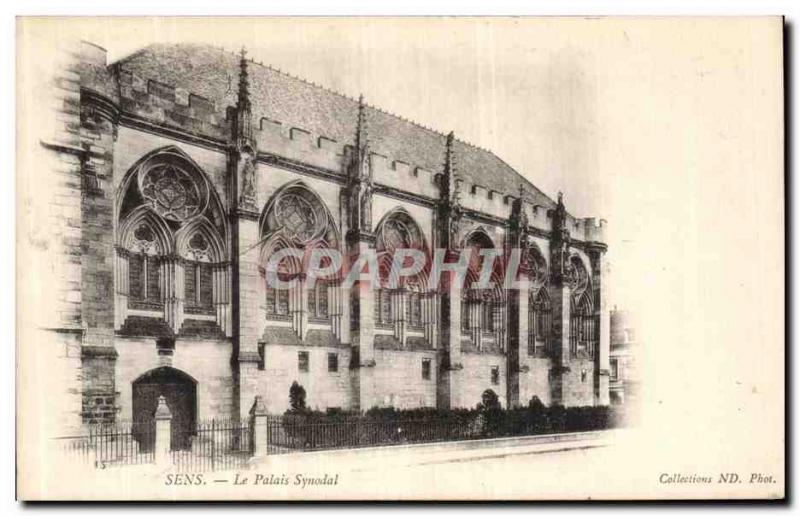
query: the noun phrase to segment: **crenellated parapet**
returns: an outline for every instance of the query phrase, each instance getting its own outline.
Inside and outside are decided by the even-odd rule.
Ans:
[[[606,244],[605,229],[607,222],[605,219],[598,219],[593,217],[577,219],[575,226],[575,238],[587,242]]]
[[[120,107],[126,114],[157,124],[213,139],[227,140],[233,122],[224,108],[216,105],[213,101],[183,89],[146,77],[142,77],[122,68],[115,68],[118,74]]]

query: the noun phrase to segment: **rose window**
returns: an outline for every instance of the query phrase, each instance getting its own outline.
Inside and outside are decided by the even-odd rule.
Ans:
[[[196,182],[185,172],[171,165],[160,165],[147,170],[140,178],[141,184],[140,189],[143,195],[157,213],[166,219],[174,221],[183,221],[197,214],[201,211],[204,200],[204,195]]]
[[[279,222],[290,236],[301,241],[308,241],[315,235],[318,224],[318,220],[317,215],[311,204],[305,199],[295,194],[288,194],[281,197],[278,201],[276,207],[276,216]]]

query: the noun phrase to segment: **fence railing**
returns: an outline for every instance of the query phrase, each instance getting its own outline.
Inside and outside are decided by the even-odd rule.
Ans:
[[[155,425],[151,423],[121,422],[88,426],[85,435],[56,438],[56,445],[61,452],[68,455],[78,462],[87,465],[93,465],[98,468],[107,468],[117,466],[153,463],[154,459],[154,450],[153,445],[155,433]]]
[[[212,421],[196,423],[194,430],[189,429],[183,430],[187,435],[179,437],[179,442],[188,442],[191,446],[170,450],[170,457],[172,465],[179,471],[211,471],[245,467],[252,454],[250,427],[249,422],[237,420],[212,420]]]
[[[260,427],[265,435],[263,422],[259,424],[266,415],[262,402],[257,398],[249,420],[213,420],[186,424],[182,421],[175,424],[163,395],[159,400],[152,420],[148,422],[117,422],[113,424],[89,426],[84,435],[59,438],[55,440],[58,450],[67,456],[70,461],[102,468],[119,465],[151,464],[181,471],[209,471],[244,467],[253,456],[260,456],[266,453],[266,442],[257,447],[255,429]]]
[[[116,466],[153,463],[160,467],[192,472],[247,468],[252,458],[261,458],[267,455],[310,451],[479,439],[607,429],[618,425],[618,414],[608,406],[566,407],[558,405],[546,407],[540,403],[518,408],[506,409],[491,406],[475,409],[404,415],[392,409],[363,414],[328,414],[310,411],[289,412],[283,415],[268,415],[259,395],[250,411],[250,417],[245,420],[218,420],[173,426],[171,415],[162,396],[151,423],[120,423],[90,427],[86,435],[57,439],[59,449],[71,456],[71,460],[101,468]]]
[[[288,414],[281,416],[267,416],[267,453],[274,454],[342,448],[353,448],[474,439],[486,436],[483,418],[473,418],[469,420],[454,418],[423,419],[395,421],[373,420],[361,416],[347,417],[337,420],[315,420]]]

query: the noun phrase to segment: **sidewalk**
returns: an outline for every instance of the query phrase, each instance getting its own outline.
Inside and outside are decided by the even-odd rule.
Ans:
[[[403,467],[471,461],[508,456],[548,453],[570,450],[601,447],[609,445],[615,438],[617,430],[555,434],[531,436],[393,446],[295,453],[268,456],[264,459],[255,461],[251,465],[251,469],[292,467],[296,468],[335,464],[345,467],[351,471],[368,471],[374,469],[384,470],[388,467]]]

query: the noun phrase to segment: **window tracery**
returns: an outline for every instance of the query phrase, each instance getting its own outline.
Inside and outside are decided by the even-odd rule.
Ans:
[[[163,317],[172,330],[178,334],[185,317],[211,316],[225,332],[229,326],[229,294],[228,271],[224,261],[224,216],[219,199],[215,196],[204,175],[183,152],[171,146],[154,152],[142,159],[124,179],[118,195],[118,239],[115,280],[118,305],[116,327],[123,326],[129,309],[163,312],[149,317]]]
[[[140,192],[152,209],[163,218],[167,220],[180,222],[188,219],[200,213],[207,203],[207,186],[193,178],[187,171],[173,163],[166,162],[147,167],[143,167],[138,176]]]

